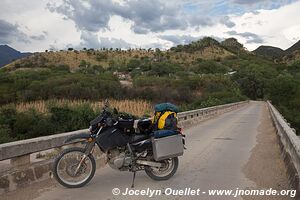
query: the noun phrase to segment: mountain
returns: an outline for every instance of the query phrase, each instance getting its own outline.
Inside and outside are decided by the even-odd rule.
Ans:
[[[170,48],[170,52],[172,52],[172,54],[185,54],[196,55],[192,58],[196,58],[209,59],[207,60],[214,59],[219,59],[228,57],[233,55],[233,53],[228,50],[221,45],[218,41],[213,38],[209,37],[205,37],[201,39],[200,40],[191,42],[190,44],[182,45],[178,45],[175,47]]]
[[[25,57],[31,55],[31,53],[22,53],[12,48],[7,45],[0,45],[0,67],[2,67],[8,64],[14,60]]]
[[[300,50],[300,39],[299,41],[284,51],[287,53],[291,53],[297,50]]]
[[[206,48],[215,47],[220,47],[220,43],[216,40],[210,37],[205,37],[197,41],[194,41],[189,44],[181,45],[177,45],[176,47],[172,47],[170,50],[174,52],[183,52],[192,53],[198,51],[202,51]]]
[[[300,41],[299,41],[287,49],[286,50],[282,50],[281,48],[270,46],[260,46],[252,52],[254,53],[257,55],[258,55],[271,59],[276,61],[274,62],[279,62],[290,63],[294,61],[299,59],[300,43]]]
[[[272,59],[278,58],[284,55],[285,55],[285,51],[277,47],[269,46],[259,46],[258,48],[253,51],[256,55],[264,56],[264,57]]]
[[[228,38],[221,42],[221,45],[226,49],[232,52],[236,53],[241,51],[245,51],[245,50],[242,44],[238,42],[238,40],[234,38]]]
[[[19,59],[7,65],[6,67],[11,69],[22,68],[30,68],[30,66],[37,68],[43,68],[49,66],[53,66],[64,65],[69,67],[71,71],[79,70],[79,68],[87,65],[94,66],[100,66],[107,69],[110,66],[123,66],[140,58],[148,60],[152,63],[154,62],[167,61],[178,64],[190,64],[197,60],[205,59],[204,60],[224,59],[229,56],[233,56],[235,54],[225,49],[219,42],[214,39],[209,37],[206,37],[202,39],[186,45],[179,45],[166,51],[162,51],[155,49],[130,49],[126,50],[116,49],[106,49],[108,48],[97,49],[66,50],[42,52],[36,53],[29,57]]]

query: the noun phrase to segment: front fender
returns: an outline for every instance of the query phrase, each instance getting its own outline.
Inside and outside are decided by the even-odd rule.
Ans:
[[[69,136],[69,137],[65,139],[64,144],[69,143],[72,141],[83,139],[87,139],[90,138],[90,134],[86,133],[82,133],[80,134]]]

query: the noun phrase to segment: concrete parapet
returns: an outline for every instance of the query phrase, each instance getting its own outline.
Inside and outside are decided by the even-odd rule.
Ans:
[[[297,193],[299,197],[300,187],[299,181],[300,165],[300,140],[298,136],[296,134],[295,130],[290,127],[290,126],[284,118],[274,106],[269,102],[268,103],[269,111],[270,111],[273,123],[277,131],[277,135],[279,139],[279,143],[281,148],[284,161],[286,163],[287,167],[288,179],[289,177],[290,184],[292,188],[297,189]]]

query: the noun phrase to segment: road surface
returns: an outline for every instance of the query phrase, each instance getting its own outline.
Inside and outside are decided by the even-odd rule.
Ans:
[[[268,110],[264,102],[251,102],[251,103],[239,109],[200,123],[192,128],[185,131],[186,135],[186,143],[187,149],[184,156],[180,157],[178,170],[174,177],[167,181],[159,182],[151,180],[144,172],[137,172],[134,191],[146,190],[148,189],[161,191],[162,193],[157,192],[153,199],[281,199],[290,199],[290,197],[284,196],[239,196],[235,197],[231,196],[209,196],[208,191],[214,189],[230,189],[234,191],[238,188],[241,189],[267,189],[271,188],[277,190],[288,189],[288,181],[286,175],[286,168],[280,156],[280,152],[274,128],[271,122]],[[76,189],[67,189],[57,184],[49,186],[41,190],[38,186],[30,186],[21,193],[7,196],[8,199],[27,198],[38,200],[79,200],[83,199],[90,200],[137,199],[148,199],[149,191],[146,196],[136,195],[112,195],[112,189],[119,188],[121,193],[125,192],[126,188],[130,189],[132,177],[131,172],[123,172],[115,171],[107,166],[97,170],[95,176],[89,184],[82,188]],[[195,189],[200,189],[199,196],[184,195],[179,195],[173,196],[164,194],[166,188],[177,189],[183,189],[188,188]]]

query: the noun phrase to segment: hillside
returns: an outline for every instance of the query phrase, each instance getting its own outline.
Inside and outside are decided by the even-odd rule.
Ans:
[[[228,50],[235,53],[243,52],[247,52],[246,51],[242,44],[237,41],[237,39],[233,38],[228,38],[221,42],[221,45]]]
[[[300,50],[297,50],[293,51],[294,52],[288,54],[285,56],[284,56],[278,60],[279,62],[289,64],[289,65],[294,63],[295,62],[300,61]]]
[[[220,43],[212,38],[207,37],[186,45],[179,45],[165,51],[158,49],[132,49],[128,50],[112,49],[90,49],[36,53],[28,57],[17,60],[0,69],[0,141],[9,141],[38,136],[38,134],[48,134],[85,128],[90,118],[98,112],[92,105],[96,105],[104,99],[108,98],[117,100],[121,102],[128,101],[147,102],[147,108],[158,102],[171,102],[176,104],[183,110],[193,109],[234,102],[248,99],[259,100],[270,99],[298,131],[300,128],[300,66],[298,62],[292,62],[288,65],[275,63],[244,49],[242,44],[232,37]],[[32,131],[35,135],[25,135]],[[65,102],[57,105],[52,102]],[[20,105],[24,105],[25,109],[20,109]],[[43,110],[37,106],[42,104]],[[33,107],[27,105],[37,105]],[[41,129],[46,131],[41,133]]]
[[[216,40],[210,37],[205,37],[200,40],[192,42],[189,44],[183,45],[179,45],[175,47],[172,47],[170,50],[173,54],[178,55],[178,53],[182,53],[182,52],[191,54],[195,54],[198,55],[198,58],[207,59],[225,58],[226,57],[234,55],[229,51],[220,43]]]
[[[290,64],[296,61],[300,60],[299,57],[300,45],[300,41],[299,41],[287,49],[285,50],[283,50],[277,47],[269,46],[260,46],[252,52],[256,54],[256,55],[264,57],[268,59],[273,60],[277,63],[281,63]]]
[[[52,52],[46,52],[36,53],[32,56],[21,59],[7,65],[7,68],[13,69],[32,67],[39,68],[54,65],[64,65],[69,67],[71,71],[78,70],[82,65],[99,66],[106,68],[112,65],[127,65],[131,59],[149,59],[153,62],[162,61],[168,61],[179,64],[190,64],[199,59],[203,59],[208,60],[225,58],[229,56],[233,56],[234,54],[226,49],[218,42],[211,38],[208,37],[184,46],[180,45],[176,47],[172,48],[168,51],[161,51],[158,49],[132,49],[126,50],[114,49],[97,49],[64,51]]]
[[[268,58],[273,59],[278,58],[284,55],[285,55],[285,51],[277,47],[267,46],[259,46],[258,48],[253,51],[256,55],[260,55],[265,57]]]
[[[295,51],[300,50],[300,39],[299,41],[284,51],[287,53],[291,53]]]
[[[12,48],[7,45],[0,45],[0,67],[2,67],[11,62],[14,60],[25,57],[31,55],[31,53],[22,53]]]

